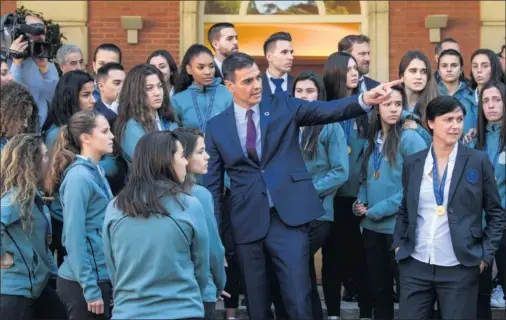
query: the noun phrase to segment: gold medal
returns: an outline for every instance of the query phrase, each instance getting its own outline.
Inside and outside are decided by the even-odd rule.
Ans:
[[[439,204],[436,208],[436,214],[439,216],[444,216],[446,212],[446,210],[444,206],[440,205]]]
[[[373,175],[374,179],[377,180],[379,179],[380,175],[380,171],[378,170],[376,170]]]
[[[351,150],[351,146],[348,145],[348,154],[351,154],[352,148]]]

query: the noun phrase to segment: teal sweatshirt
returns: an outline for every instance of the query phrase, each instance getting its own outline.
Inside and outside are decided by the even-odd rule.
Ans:
[[[324,221],[334,221],[334,216],[333,199],[337,191],[348,179],[349,171],[348,148],[344,131],[339,123],[325,125],[319,135],[317,149],[314,159],[309,160],[305,160],[306,167],[311,176],[315,188],[322,201],[325,212],[323,216],[317,219]],[[311,130],[311,127],[305,127],[304,130]]]
[[[403,195],[402,180],[402,171],[404,158],[410,155],[427,148],[425,141],[413,130],[403,130],[398,144],[396,165],[391,167],[385,155],[382,159],[379,167],[380,175],[378,179],[374,179],[374,156],[372,153],[369,159],[366,178],[362,180],[358,196],[358,200],[368,205],[367,215],[361,220],[361,226],[366,229],[380,233],[393,234],[397,215]],[[363,149],[367,149],[367,142]]]
[[[348,154],[349,176],[346,182],[338,189],[337,194],[338,196],[351,197],[355,198],[358,193],[361,174],[361,169],[364,155],[363,151],[366,140],[365,138],[359,138],[358,133],[357,124],[354,118],[346,121],[340,122],[342,128],[346,139],[344,141],[351,146],[351,153]]]
[[[91,161],[81,156],[76,156],[74,162],[65,170],[63,180],[59,190],[60,197],[63,210],[63,222],[62,243],[68,253],[57,274],[64,279],[79,282],[83,290],[85,301],[90,302],[103,298],[98,285],[98,281],[108,281],[109,277],[105,262],[102,230],[106,207],[112,198],[112,194],[108,183],[100,167]]]
[[[401,116],[401,123],[402,123],[406,120],[412,120],[416,122],[417,124],[417,129],[413,129],[422,137],[426,144],[426,147],[429,147],[432,143],[432,136],[429,131],[424,128],[422,124],[422,122],[419,116],[415,113],[406,108],[402,111]],[[414,106],[416,107],[412,110],[414,111],[419,106]]]
[[[461,82],[458,89],[453,95],[463,106],[466,110],[466,114],[464,118],[464,124],[463,133],[464,135],[468,133],[470,129],[478,127],[477,126],[478,108],[474,98],[474,93],[466,86],[465,82]],[[439,92],[443,95],[449,95],[446,86],[441,82],[438,86]]]
[[[121,152],[123,157],[130,167],[135,147],[139,140],[147,133],[144,127],[138,122],[132,118],[127,121],[127,122],[124,134],[123,135],[122,141],[120,141]],[[178,124],[173,122],[168,122],[162,121],[162,125],[165,130],[173,130],[178,127]]]
[[[193,185],[191,195],[198,199],[203,208],[207,228],[209,237],[210,269],[208,273],[208,280],[207,285],[204,291],[203,298],[203,302],[216,302],[216,300],[219,295],[224,290],[226,282],[226,277],[224,261],[225,261],[225,250],[220,237],[216,220],[214,213],[214,203],[211,193],[205,188],[199,185]]]
[[[9,253],[13,258],[14,262],[12,266],[6,269],[2,268],[0,270],[1,277],[0,286],[0,294],[19,296],[35,299],[39,297],[52,275],[56,275],[57,271],[56,263],[49,249],[49,244],[47,240],[51,238],[51,225],[49,213],[42,200],[41,194],[37,195],[36,200],[31,212],[31,232],[29,224],[24,231],[20,218],[20,203],[11,201],[16,193],[16,188],[7,192],[2,196],[1,201],[0,246],[0,256]]]
[[[209,237],[206,222],[206,214],[198,199],[181,193],[179,199],[183,207],[172,197],[162,197],[161,202],[170,214],[169,216],[158,215],[147,218],[138,218],[128,217],[115,206],[115,201],[111,201],[107,209],[103,230],[106,261],[114,289],[114,306],[112,319],[165,319],[204,318],[203,295],[207,286],[210,267]]]

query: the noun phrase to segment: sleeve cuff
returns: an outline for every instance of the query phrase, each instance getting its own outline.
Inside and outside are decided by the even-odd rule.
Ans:
[[[372,106],[370,105],[366,105],[363,100],[363,93],[361,93],[358,98],[359,102],[360,105],[365,112],[369,112],[372,108]]]

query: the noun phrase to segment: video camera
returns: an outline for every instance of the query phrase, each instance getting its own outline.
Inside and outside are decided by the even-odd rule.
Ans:
[[[29,35],[37,36],[45,33],[45,24],[34,24],[28,25],[21,22],[18,16],[10,13],[0,17],[0,44],[1,56],[4,58],[9,58],[18,59],[30,57],[35,58],[51,58],[52,48],[52,44],[47,42],[35,40],[29,40]],[[16,52],[9,49],[13,41],[23,35],[24,41],[28,40],[29,44],[25,52]]]

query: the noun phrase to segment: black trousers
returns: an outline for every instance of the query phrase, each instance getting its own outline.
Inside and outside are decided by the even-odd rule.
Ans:
[[[57,277],[57,291],[60,298],[65,306],[69,320],[107,320],[111,318],[112,287],[110,282],[99,282],[98,284],[101,291],[104,304],[104,314],[98,315],[88,311],[88,306],[83,294],[83,289],[77,281],[72,281]]]
[[[67,254],[66,250],[65,249],[62,244],[62,237],[63,223],[53,218],[51,218],[52,230],[52,241],[50,247],[51,251],[54,255],[55,251],[57,255],[57,265],[59,268],[63,262],[64,258]]]
[[[329,316],[340,316],[341,296],[341,286],[344,282],[345,288],[348,279],[352,280],[356,287],[350,290],[358,292],[358,302],[361,318],[372,318],[372,313],[367,285],[367,272],[363,240],[360,229],[360,218],[354,215],[352,211],[352,205],[356,198],[335,196],[334,201],[334,221],[331,225],[330,231],[322,248],[322,284],[326,306]]]
[[[19,296],[0,294],[0,319],[17,320],[48,319],[66,319],[66,314],[65,309],[56,292],[48,286],[46,286],[40,296],[36,299],[27,298],[22,296]]]
[[[499,284],[502,286],[504,294],[505,292],[506,294],[506,230],[503,236],[502,241],[498,250],[496,253],[496,263],[498,272],[497,276],[499,280]],[[505,311],[503,318],[506,319],[506,308]]]
[[[204,302],[204,308],[205,314],[204,319],[207,320],[216,320],[216,303],[214,302]]]
[[[492,272],[492,266],[483,271],[480,275],[479,280],[478,292],[477,307],[477,319],[482,320],[488,320],[492,319],[491,303],[490,302],[491,296],[491,292],[493,287]]]
[[[449,320],[459,320],[476,319],[477,311],[478,288],[479,284],[480,272],[479,267],[467,267],[460,265],[449,267],[436,266],[424,263],[410,257],[399,262],[400,278],[401,285],[399,315],[399,320],[418,319],[420,320],[429,319],[432,312],[434,303],[437,299],[439,306],[442,319]]]
[[[375,232],[367,229],[363,229],[363,238],[365,250],[367,269],[368,289],[370,293],[371,303],[373,309],[374,319],[393,319],[394,315],[393,286],[393,280],[395,275],[396,265],[394,257],[394,252],[391,248],[392,242],[392,235]]]

